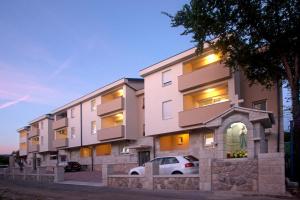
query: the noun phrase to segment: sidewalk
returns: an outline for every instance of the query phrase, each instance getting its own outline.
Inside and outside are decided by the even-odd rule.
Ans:
[[[61,200],[69,200],[70,198],[73,200],[81,200],[85,199],[94,200],[102,199],[109,200],[140,199],[147,200],[164,200],[168,199],[181,200],[187,199],[188,200],[236,200],[264,200],[293,199],[297,198],[279,196],[277,197],[255,195],[224,193],[203,192],[195,191],[156,191],[140,190],[118,189],[103,187],[95,187],[80,185],[56,184],[43,184],[32,182],[15,182],[0,180],[0,199],[12,199],[33,200],[37,199],[42,200],[54,200],[59,198]]]

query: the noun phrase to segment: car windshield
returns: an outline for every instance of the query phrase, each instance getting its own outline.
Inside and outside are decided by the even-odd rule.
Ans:
[[[184,158],[190,162],[194,162],[199,161],[197,158],[191,155],[187,155],[189,156],[184,156]]]

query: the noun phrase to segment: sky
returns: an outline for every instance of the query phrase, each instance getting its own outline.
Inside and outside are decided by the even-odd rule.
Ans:
[[[9,153],[18,148],[18,135],[16,129],[23,127],[30,121],[100,87],[123,77],[139,77],[139,70],[150,65],[194,46],[190,36],[180,36],[183,29],[170,27],[170,18],[160,13],[164,11],[173,14],[180,9],[187,0],[153,0],[149,1],[133,0],[122,1],[118,0],[1,0],[0,4],[0,136],[0,154]]]

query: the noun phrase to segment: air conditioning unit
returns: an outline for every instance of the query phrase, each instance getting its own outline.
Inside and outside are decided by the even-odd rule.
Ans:
[[[127,147],[123,147],[121,153],[122,154],[129,154],[130,153],[130,149]]]

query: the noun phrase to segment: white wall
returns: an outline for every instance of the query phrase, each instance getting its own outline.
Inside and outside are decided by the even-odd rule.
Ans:
[[[68,135],[69,147],[73,147],[80,146],[81,144],[81,137],[80,133],[81,129],[80,121],[80,105],[77,105],[67,110],[68,124]],[[74,127],[75,127],[75,138],[72,139],[71,136],[71,128]],[[71,109],[74,108],[74,118],[71,117]]]
[[[91,111],[91,100],[87,101],[82,104],[82,109],[83,119],[82,117],[83,123],[83,133],[82,131],[83,137],[83,145],[87,145],[99,143],[99,142],[97,139],[97,133],[93,135],[91,133],[91,123],[92,121],[96,121],[97,130],[99,130],[101,126],[100,116],[97,116],[97,108],[95,111]],[[101,96],[97,96],[97,97],[93,99],[96,99],[96,105],[102,104],[101,103]]]
[[[52,124],[53,120],[47,119],[47,118],[37,122],[39,123],[40,139],[40,152],[50,151],[52,146],[53,135]],[[42,128],[42,124],[43,122],[43,126]],[[43,139],[43,144],[42,142]]]
[[[182,94],[178,90],[178,81],[177,77],[182,74],[182,63],[178,63],[163,70],[152,74],[145,77],[145,90],[144,88],[145,96],[145,131],[147,136],[152,135],[156,135],[156,134],[172,132],[182,130],[178,125],[178,112],[183,111],[183,101]],[[173,109],[172,118],[167,120],[162,120],[162,102],[167,101],[172,99],[172,105],[171,105]],[[162,85],[162,72],[168,70],[171,69],[172,79],[172,84],[164,87]]]

